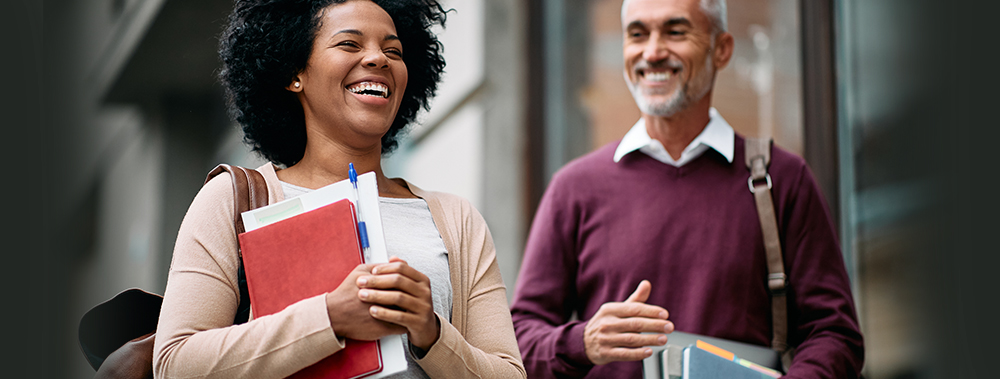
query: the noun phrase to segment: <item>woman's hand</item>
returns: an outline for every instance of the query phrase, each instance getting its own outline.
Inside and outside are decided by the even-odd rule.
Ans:
[[[361,264],[356,267],[342,282],[335,290],[326,294],[327,311],[335,334],[340,337],[366,341],[375,340],[387,335],[401,334],[408,330],[400,325],[374,319],[370,314],[369,305],[361,301],[358,295],[359,289],[356,283],[359,277],[370,276],[374,264]]]
[[[394,256],[386,263],[375,265],[371,270],[371,275],[362,275],[357,278],[357,286],[362,289],[358,292],[358,299],[372,305],[369,309],[371,316],[379,320],[392,323],[406,328],[410,344],[426,351],[436,342],[440,329],[438,318],[434,314],[429,278],[407,264],[404,260]]]

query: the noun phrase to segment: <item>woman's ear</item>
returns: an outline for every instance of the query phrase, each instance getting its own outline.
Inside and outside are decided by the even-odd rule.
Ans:
[[[287,86],[286,87],[287,90],[297,93],[302,91],[302,82],[300,77],[296,76],[291,83]]]

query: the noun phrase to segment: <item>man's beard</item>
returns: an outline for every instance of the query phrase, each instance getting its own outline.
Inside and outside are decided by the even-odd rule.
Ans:
[[[657,102],[652,101],[647,98],[638,84],[631,81],[626,71],[625,75],[626,83],[636,103],[643,114],[660,117],[669,117],[699,101],[711,90],[714,74],[712,65],[711,54],[706,54],[704,69],[688,82],[674,88],[673,92],[665,100]],[[683,68],[680,62],[669,60],[654,64],[644,60],[639,60],[632,69],[637,79],[639,76],[636,70],[656,66],[665,66],[669,68],[682,67],[676,74],[683,74]]]

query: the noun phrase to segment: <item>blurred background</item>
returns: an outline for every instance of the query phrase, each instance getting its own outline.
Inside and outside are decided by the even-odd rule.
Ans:
[[[995,153],[983,145],[992,124],[973,116],[988,109],[996,95],[961,96],[984,86],[968,73],[987,68],[959,52],[978,48],[956,48],[968,35],[958,30],[974,8],[901,0],[730,0],[728,23],[736,42],[735,57],[717,77],[713,104],[740,134],[769,137],[807,160],[826,197],[838,230],[866,344],[866,378],[989,378],[997,339],[996,316],[996,209],[990,171]],[[85,310],[131,286],[162,293],[178,226],[207,172],[220,162],[257,167],[263,162],[244,147],[238,127],[227,117],[218,73],[217,40],[233,0],[4,0],[0,6],[5,86],[3,93],[4,162],[16,170],[4,182],[8,216],[2,282],[9,365],[16,377],[87,378],[94,376],[77,345],[77,325]],[[388,175],[404,177],[425,189],[452,192],[468,198],[484,215],[495,238],[500,268],[512,296],[527,231],[550,175],[570,160],[621,138],[640,116],[623,80],[620,0],[444,0],[444,7],[453,9],[441,34],[448,66],[436,100],[384,164]]]

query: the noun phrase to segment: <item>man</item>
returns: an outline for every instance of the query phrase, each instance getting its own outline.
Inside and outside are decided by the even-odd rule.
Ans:
[[[754,199],[746,184],[750,173],[744,163],[744,141],[710,105],[716,72],[726,66],[734,49],[734,39],[726,30],[724,0],[626,0],[622,9],[626,81],[643,116],[619,143],[612,143],[570,163],[555,175],[541,202],[531,230],[511,312],[528,377],[641,378],[641,359],[652,355],[649,345],[664,345],[673,329],[770,347],[772,332],[771,307],[764,244]],[[769,170],[788,286],[788,344],[798,347],[786,378],[851,378],[860,375],[864,352],[848,280],[827,207],[804,160],[786,151],[773,147]]]

